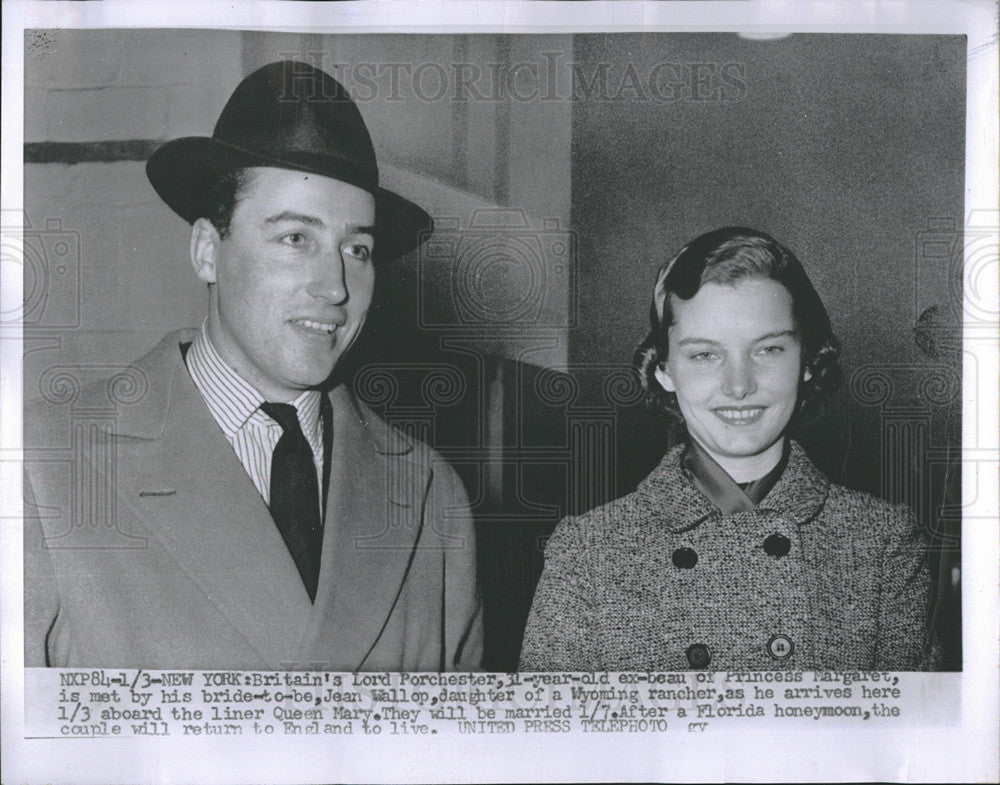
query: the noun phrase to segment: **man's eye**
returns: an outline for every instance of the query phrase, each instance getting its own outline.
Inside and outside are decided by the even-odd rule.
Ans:
[[[368,261],[371,257],[371,250],[368,246],[361,244],[353,244],[346,247],[345,250],[347,254],[361,261]]]
[[[698,352],[689,356],[691,360],[704,362],[710,360],[714,355],[710,352],[704,351],[706,352]]]
[[[780,354],[784,351],[784,347],[779,345],[771,345],[762,347],[759,351],[761,355],[768,356],[775,356]]]
[[[283,242],[292,246],[300,246],[305,244],[306,240],[306,236],[300,232],[294,232],[286,235],[282,238]]]

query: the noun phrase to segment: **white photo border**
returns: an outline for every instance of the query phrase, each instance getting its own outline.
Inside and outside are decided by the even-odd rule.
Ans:
[[[664,743],[652,735],[570,735],[463,736],[443,740],[408,737],[354,739],[351,745],[329,739],[255,740],[253,745],[230,739],[25,740],[21,512],[21,339],[5,333],[0,349],[3,371],[0,381],[0,503],[2,507],[0,595],[4,782],[113,782],[534,781],[831,780],[966,781],[995,780],[998,774],[998,584],[999,526],[966,531],[963,548],[963,673],[925,675],[926,680],[953,680],[961,686],[961,722],[953,727],[930,726],[845,730],[767,728],[749,735],[731,733]],[[102,27],[266,29],[308,33],[383,32],[677,32],[952,33],[968,35],[966,146],[966,220],[983,222],[996,239],[998,211],[997,5],[991,2],[319,2],[127,2],[15,2],[3,3],[3,210],[22,210],[24,29],[40,27]],[[963,442],[988,455],[987,471],[963,474],[963,497],[973,500],[966,512],[980,519],[999,520],[997,462],[999,435],[997,324],[986,326],[993,350],[966,356],[963,379]],[[997,314],[998,271],[995,259],[973,284],[988,302],[975,304]],[[4,314],[21,307],[22,282],[5,267],[0,292]]]

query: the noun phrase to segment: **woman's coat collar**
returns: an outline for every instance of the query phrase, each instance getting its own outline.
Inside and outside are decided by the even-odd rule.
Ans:
[[[681,465],[684,446],[679,445],[670,450],[654,471],[637,486],[636,500],[649,518],[654,519],[670,530],[679,532],[692,529],[710,517],[724,517],[717,507],[695,488],[685,474]],[[757,514],[772,512],[786,516],[797,525],[804,525],[814,518],[822,508],[829,493],[830,481],[815,467],[802,448],[795,441],[791,441],[787,466],[782,476],[758,506]]]

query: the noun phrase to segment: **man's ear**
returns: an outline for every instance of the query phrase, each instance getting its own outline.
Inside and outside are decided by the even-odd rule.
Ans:
[[[207,218],[198,218],[193,225],[190,246],[191,261],[198,278],[206,283],[211,284],[216,282],[216,265],[221,237],[215,226]]]
[[[654,371],[654,375],[657,380],[664,389],[669,392],[675,392],[675,386],[666,366],[666,360],[657,365]]]

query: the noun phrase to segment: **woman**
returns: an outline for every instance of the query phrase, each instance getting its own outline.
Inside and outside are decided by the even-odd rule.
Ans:
[[[654,290],[649,335],[635,356],[649,398],[683,422],[687,442],[669,451],[657,468],[629,495],[558,525],[546,548],[546,564],[531,609],[521,655],[521,670],[846,669],[914,670],[927,667],[930,584],[919,534],[908,510],[828,482],[787,433],[816,414],[827,394],[839,383],[838,345],[822,302],[795,256],[768,235],[746,228],[723,228],[698,237],[661,269]]]

